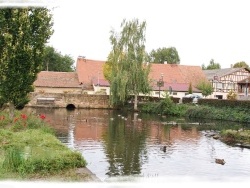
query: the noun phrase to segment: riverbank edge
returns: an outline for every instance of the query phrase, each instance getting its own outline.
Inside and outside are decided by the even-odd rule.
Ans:
[[[226,144],[234,147],[237,147],[250,149],[250,143],[249,141],[245,141],[241,136],[240,138],[242,139],[236,138],[234,136],[234,138],[231,136],[238,134],[245,131],[239,131],[238,133],[238,131],[233,134],[231,132],[231,135],[226,134],[222,134],[222,132],[218,132],[216,133],[214,132],[205,134],[205,136],[210,137],[214,137],[212,138],[217,139]],[[250,139],[250,134],[249,137]],[[227,131],[226,129],[225,131]]]
[[[87,174],[90,179],[90,182],[102,182],[101,179],[96,176],[96,174],[95,174],[90,170],[86,167],[82,167],[84,168],[80,168],[76,169],[76,173],[83,174]]]

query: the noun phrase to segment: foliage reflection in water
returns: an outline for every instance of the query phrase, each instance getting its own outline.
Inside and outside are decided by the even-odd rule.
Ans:
[[[199,123],[183,119],[179,119],[146,114],[123,113],[119,111],[93,109],[89,110],[84,109],[80,110],[68,111],[65,109],[46,109],[40,108],[34,109],[26,108],[24,111],[38,114],[43,113],[56,130],[58,138],[69,147],[77,150],[81,152],[88,163],[87,167],[101,179],[108,181],[111,179],[128,176],[148,178],[155,177],[159,178],[163,177],[165,182],[170,178],[177,177],[179,182],[180,178],[190,178],[196,180],[226,181],[231,180],[247,180],[250,174],[250,150],[234,147],[232,147],[210,137],[205,136],[208,132],[227,128],[238,129],[243,128],[247,129],[248,127],[240,124],[225,122],[218,122],[204,121]],[[226,160],[226,165],[219,165],[215,163],[215,158],[222,158]]]

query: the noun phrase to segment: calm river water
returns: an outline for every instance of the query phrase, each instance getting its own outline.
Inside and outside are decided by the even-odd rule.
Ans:
[[[87,167],[99,178],[103,181],[116,181],[133,180],[138,177],[143,178],[159,178],[165,181],[177,179],[178,181],[182,179],[213,181],[247,181],[250,177],[250,149],[245,149],[237,147],[232,147],[205,135],[212,131],[217,127],[225,127],[236,126],[246,128],[246,126],[225,122],[207,122],[200,124],[180,118],[163,117],[156,115],[150,115],[138,113],[123,113],[119,111],[91,109],[92,110],[84,109],[71,111],[64,109],[30,108],[25,108],[24,111],[28,113],[45,114],[48,122],[56,129],[58,138],[70,148],[81,152],[88,163]],[[215,163],[215,158],[224,159],[226,162],[225,166]]]

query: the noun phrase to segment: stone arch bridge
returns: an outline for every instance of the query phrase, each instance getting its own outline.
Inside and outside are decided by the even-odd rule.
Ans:
[[[99,95],[79,94],[58,93],[36,93],[34,92],[29,94],[30,102],[25,106],[30,107],[44,107],[65,108],[69,107],[80,108],[100,108],[105,109],[112,108],[109,104],[109,96],[107,95]]]

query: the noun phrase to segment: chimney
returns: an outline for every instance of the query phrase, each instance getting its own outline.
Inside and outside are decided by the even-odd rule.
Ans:
[[[84,56],[78,56],[79,61],[81,58],[85,63],[86,61],[86,57]]]

